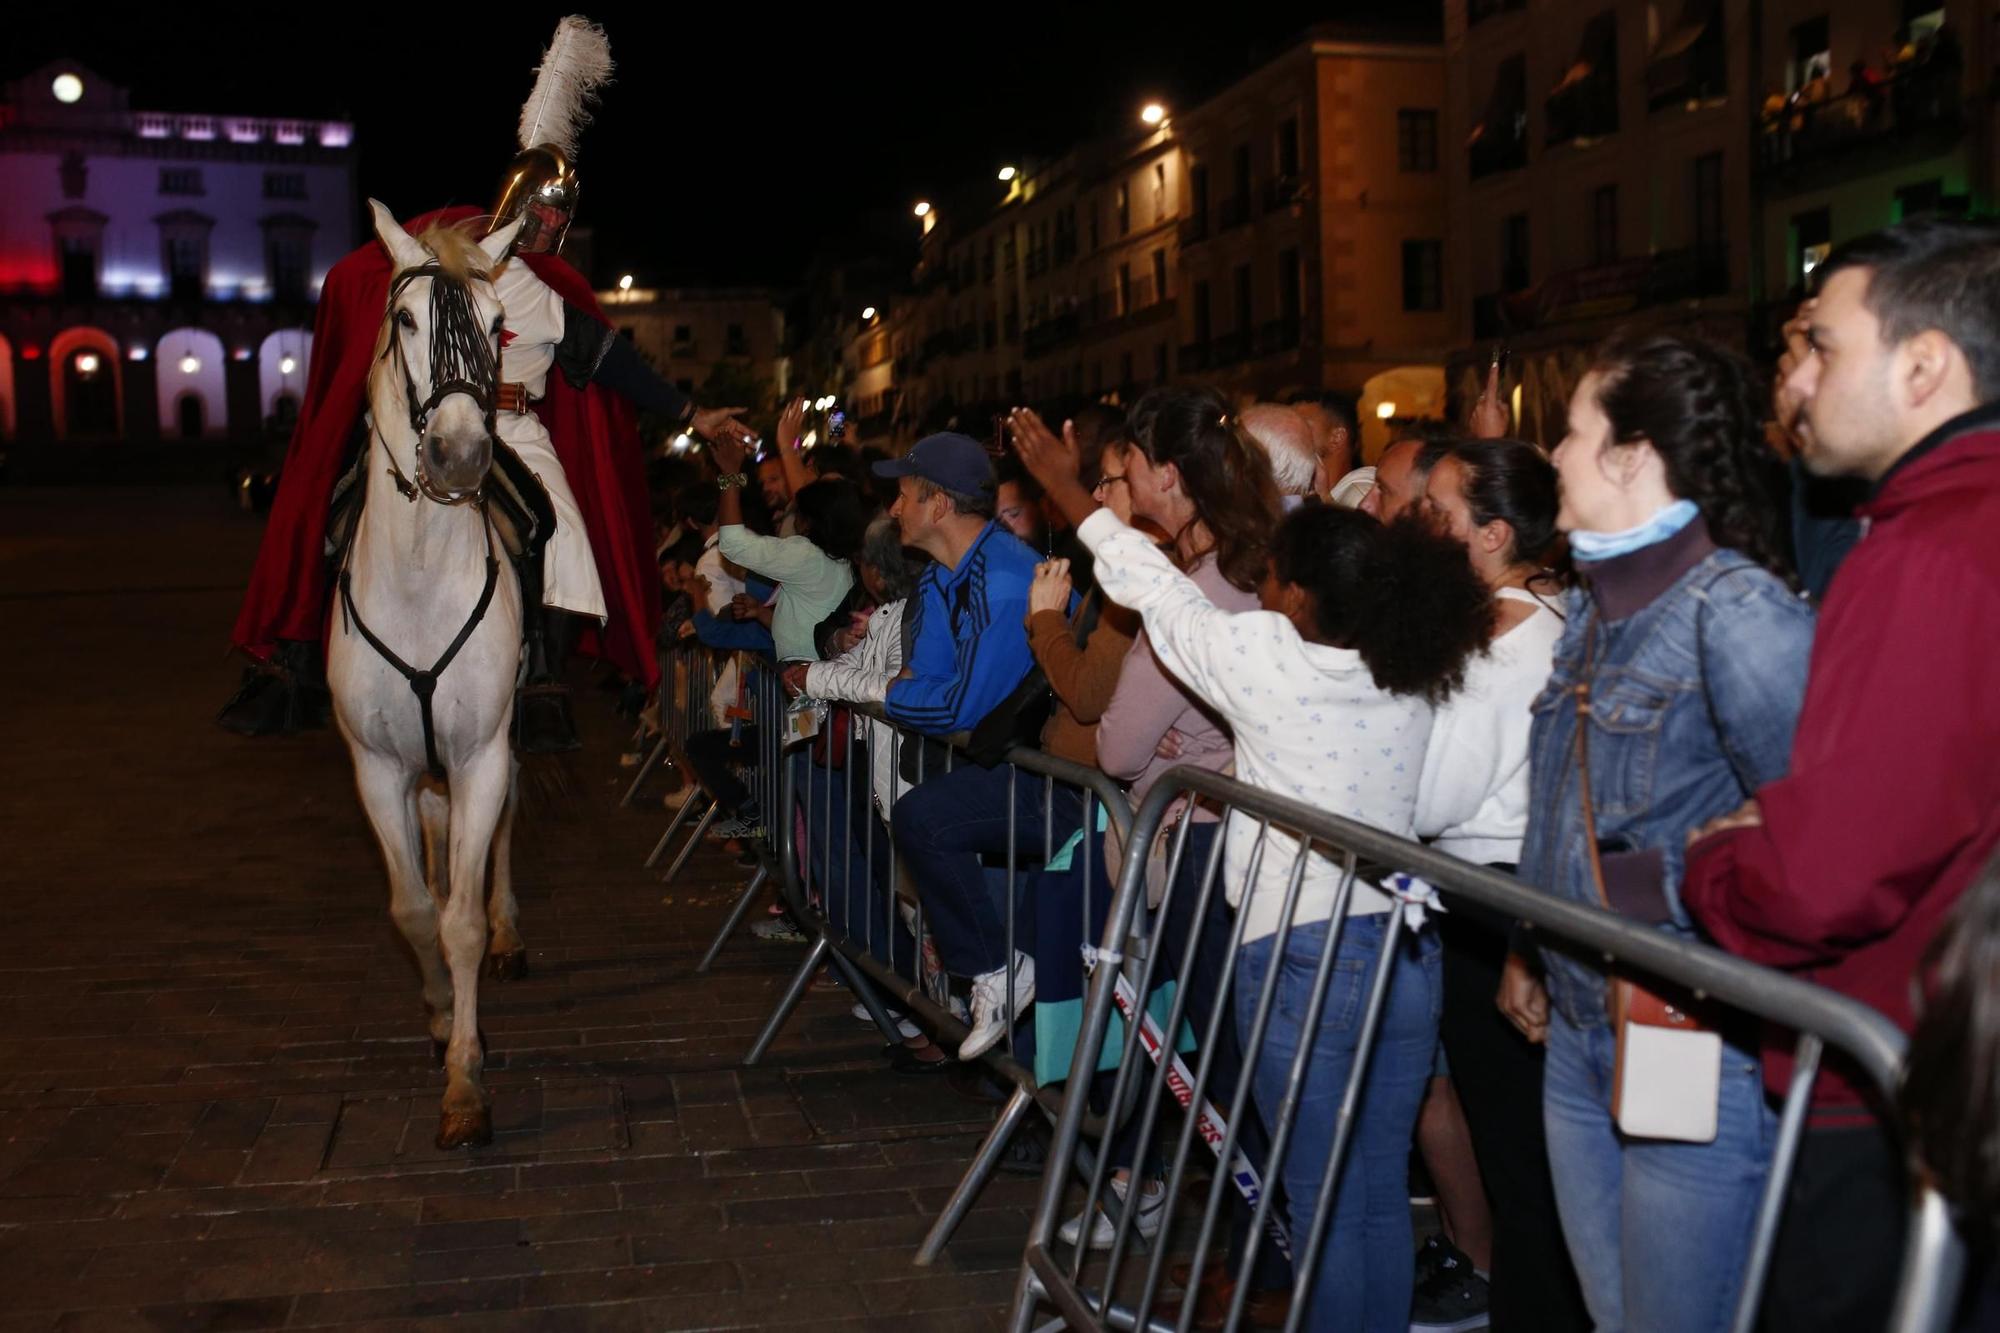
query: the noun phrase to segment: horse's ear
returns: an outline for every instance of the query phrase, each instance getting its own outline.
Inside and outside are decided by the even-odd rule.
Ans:
[[[376,233],[398,269],[422,266],[428,257],[422,246],[404,230],[389,210],[379,201],[372,198],[367,201],[373,217]]]
[[[493,231],[479,241],[479,246],[493,264],[497,266],[505,260],[518,233],[526,219],[525,212],[509,223]]]

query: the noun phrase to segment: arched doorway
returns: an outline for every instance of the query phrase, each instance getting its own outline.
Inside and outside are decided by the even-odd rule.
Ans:
[[[205,414],[203,402],[199,394],[185,391],[176,402],[176,420],[178,437],[184,440],[197,440],[202,437],[205,425]]]
[[[4,335],[0,335],[0,440],[9,439],[14,435],[16,424],[13,361],[13,350],[9,341]]]
[[[1443,368],[1436,366],[1404,366],[1381,372],[1366,380],[1357,408],[1361,426],[1363,459],[1373,465],[1391,440],[1393,420],[1442,417],[1446,406],[1446,382]]]
[[[312,352],[312,334],[303,327],[276,330],[263,340],[258,352],[260,397],[263,422],[276,431],[287,434],[296,420],[299,403],[303,398]]]
[[[53,339],[49,349],[52,413],[56,436],[65,439],[112,439],[122,433],[122,369],[117,342],[107,333],[94,327],[80,326],[64,330]]]
[[[222,435],[227,425],[224,346],[218,335],[200,328],[182,327],[163,334],[154,351],[161,434],[186,441]],[[191,436],[185,429],[191,411],[198,410],[199,429]],[[197,399],[197,409],[187,409],[182,405],[190,394]]]

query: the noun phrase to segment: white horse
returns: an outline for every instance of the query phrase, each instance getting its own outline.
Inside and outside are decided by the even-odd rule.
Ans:
[[[370,417],[365,504],[341,577],[326,663],[335,716],[352,754],[359,794],[387,862],[392,917],[417,957],[431,1033],[448,1071],[437,1146],[448,1148],[491,1141],[490,1100],[481,1083],[484,1049],[477,1022],[477,987],[490,932],[496,976],[519,975],[525,967],[508,860],[516,776],[508,735],[523,640],[520,587],[479,497],[491,464],[501,309],[489,275],[503,261],[519,222],[481,241],[441,228],[412,239],[380,203],[370,200],[377,234],[392,260],[394,276],[368,382]]]

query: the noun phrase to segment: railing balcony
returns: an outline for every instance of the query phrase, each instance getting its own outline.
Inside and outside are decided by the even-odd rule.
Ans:
[[[1299,347],[1301,324],[1297,314],[1268,321],[1261,325],[1258,331],[1256,347],[1258,354],[1263,355],[1287,351]]]
[[[1309,190],[1308,184],[1303,177],[1296,175],[1284,175],[1272,179],[1267,183],[1265,193],[1265,209],[1266,213],[1284,210],[1306,199]]]
[[[1849,158],[1858,162],[1905,155],[1918,146],[1928,152],[1943,148],[1963,134],[1966,121],[1960,69],[1920,69],[1816,103],[1795,99],[1763,117],[1760,124],[1760,162],[1766,176],[1781,179],[1811,174],[1828,164]]]

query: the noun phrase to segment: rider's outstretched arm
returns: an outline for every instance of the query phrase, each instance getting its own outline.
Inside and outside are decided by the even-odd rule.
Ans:
[[[556,363],[570,384],[578,388],[594,382],[626,397],[640,409],[659,412],[684,429],[692,423],[696,408],[695,402],[647,365],[632,343],[582,310],[565,302],[565,329],[556,349]]]

